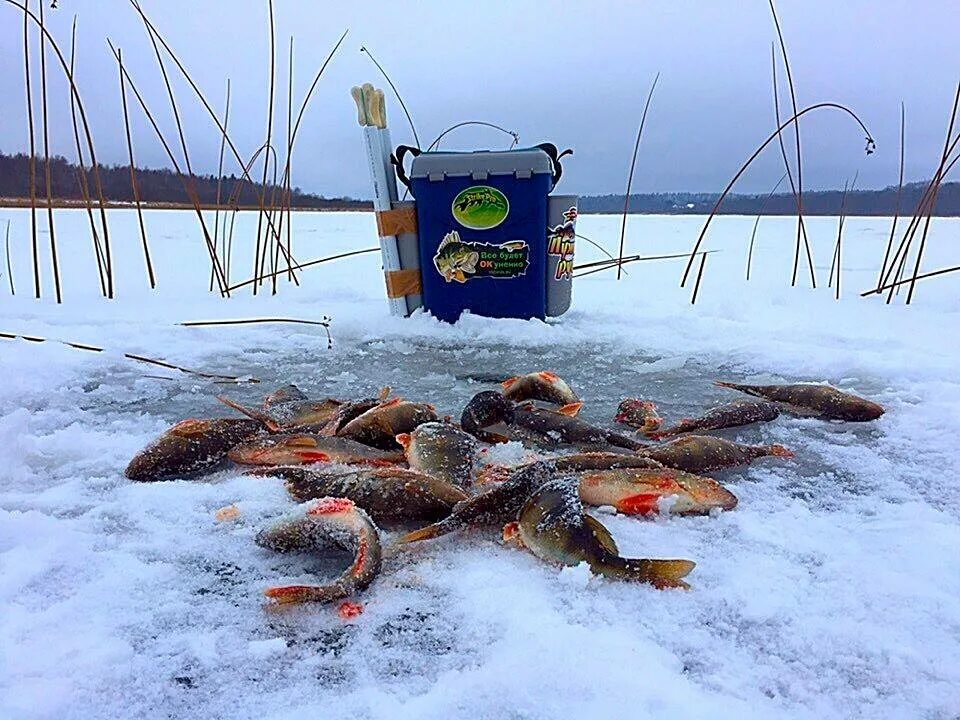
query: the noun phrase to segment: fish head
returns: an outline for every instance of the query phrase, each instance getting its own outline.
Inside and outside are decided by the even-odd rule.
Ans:
[[[125,470],[126,477],[132,480],[141,481],[156,480],[176,472],[177,468],[185,467],[191,456],[201,453],[209,435],[214,431],[214,421],[203,419],[186,419],[174,425],[132,459]]]

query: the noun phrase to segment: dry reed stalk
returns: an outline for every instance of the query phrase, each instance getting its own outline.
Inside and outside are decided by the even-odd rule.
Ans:
[[[219,236],[219,217],[220,213],[225,141],[222,133],[219,154],[217,182],[214,234],[214,243],[216,246]],[[221,262],[227,282],[229,285],[230,268],[226,261],[226,217],[224,223],[224,233],[221,242],[220,252],[222,255]],[[231,85],[228,77],[226,87],[226,95],[223,127],[228,127]],[[215,279],[214,271],[211,266],[209,290],[212,291]]]
[[[360,51],[368,56],[389,84],[405,115],[409,125],[415,141],[416,146],[419,150],[421,146],[412,118],[395,85],[382,67],[369,50],[362,45]]]
[[[270,64],[267,121],[267,128],[265,146],[271,147],[273,115],[275,78],[275,27],[272,0],[268,0],[270,39]],[[255,277],[262,271],[262,265],[260,261],[261,247],[261,236],[264,211],[262,207],[258,216],[258,223],[256,236],[253,269]],[[264,159],[261,187],[261,197],[265,197],[269,162],[268,154]],[[259,283],[254,282],[252,291],[254,296],[257,293]]]
[[[86,141],[91,159],[91,167],[98,196],[98,200],[104,239],[108,297],[113,298],[113,278],[108,226],[106,216],[106,201],[103,194],[101,180],[92,137],[82,100],[74,80],[73,75],[55,39],[42,25],[36,15],[29,11],[27,5],[20,5],[14,0],[1,0],[23,11],[27,17],[40,27],[40,31],[55,53],[58,61],[70,85],[72,96],[76,101],[84,131]]]
[[[343,253],[318,259],[303,263],[296,263],[294,270],[299,270],[316,265],[335,260],[358,255],[379,252],[380,249],[378,245],[377,247]],[[232,291],[246,286],[259,280],[258,276],[239,283],[228,288]],[[285,272],[285,269],[278,272]]]
[[[74,137],[78,160],[78,168],[77,177],[83,203],[86,210],[90,226],[98,272],[98,277],[102,296],[107,297],[104,256],[96,226],[86,173],[86,168],[80,140],[75,100],[71,92],[70,100],[71,104],[71,117]],[[71,33],[70,73],[74,75],[75,69],[77,16],[74,14]]]
[[[789,175],[786,171],[781,177],[762,203],[760,208],[751,233],[751,237],[749,245],[746,269],[746,280],[749,281],[751,276],[751,270],[753,253],[756,235],[760,221],[763,216],[763,213],[768,203],[782,183]]]
[[[180,366],[164,361],[136,354],[123,352],[122,357],[139,362],[169,369],[194,376],[217,381],[241,383],[259,384],[260,380],[250,377],[243,377],[204,372]],[[49,342],[61,344],[79,350],[98,353],[106,352],[105,348],[87,344],[13,333],[0,332],[0,338],[10,340],[20,339],[32,343],[40,343]]]
[[[931,179],[922,194],[920,199],[895,253],[891,259],[882,283],[885,287],[890,280],[892,275],[898,275],[902,272],[906,259],[905,249],[907,250],[918,228],[920,219],[927,211],[935,180]],[[943,170],[942,175],[946,176],[960,158],[958,155]],[[960,134],[950,146],[948,155],[952,153],[960,141]]]
[[[890,234],[879,276],[877,282],[878,287],[882,285],[884,276],[885,275],[900,213],[904,172],[905,144],[905,108],[903,102],[901,102],[900,125],[900,154],[898,188],[897,192],[895,212],[891,227]],[[881,291],[877,290],[878,295]]]
[[[252,184],[254,183],[247,170],[243,166],[243,160],[237,148],[211,106],[183,64],[175,53],[146,15],[136,0],[130,0],[131,5],[141,17],[148,28],[155,36],[177,67],[198,98],[210,117],[224,135],[227,144],[235,160],[244,170],[244,178]],[[328,56],[316,78],[307,98],[308,99],[326,66],[348,33],[345,31]],[[258,199],[260,213],[263,208],[264,198],[262,193]],[[306,104],[306,99],[301,109],[301,116]],[[275,230],[268,221],[268,227],[275,232]],[[14,0],[4,0],[9,3]],[[296,134],[296,125],[293,133]]]
[[[5,237],[5,253],[9,287],[11,295],[15,297],[15,289],[13,273],[10,254],[10,232],[11,222],[9,219],[7,222]]]
[[[701,260],[691,300],[691,305],[695,305],[698,294],[704,270],[706,262],[707,254],[705,253],[701,253]]]
[[[806,244],[809,258],[809,246],[799,198],[789,162],[782,134],[778,134],[778,142],[785,169],[785,174],[789,181],[790,188],[798,211],[798,229],[803,235],[803,239]],[[774,107],[777,126],[781,120],[779,102],[779,86],[777,78],[777,71],[775,53],[775,45],[771,41],[771,61]],[[795,285],[797,268],[799,261],[800,244],[798,235],[795,253],[792,281]],[[816,287],[815,278],[812,274],[812,287]]]
[[[944,268],[934,271],[927,272],[916,276],[916,280],[920,280],[960,271],[960,266],[954,266],[952,267]],[[913,281],[913,277],[895,282],[894,283],[862,292],[861,297],[891,289],[901,285],[906,285]]]
[[[802,195],[803,191],[802,172],[802,158],[800,136],[798,107],[792,75],[784,40],[773,0],[769,0],[769,4],[776,28],[787,77],[791,100],[796,150],[797,174],[797,182],[795,194],[797,202],[798,220],[795,259],[792,275],[791,286],[795,286],[798,272],[800,246],[802,233],[807,255],[812,287],[816,288],[816,281],[812,255],[803,224],[803,216]]]
[[[659,76],[659,71],[654,80],[648,93],[636,139],[629,172],[624,201],[624,208],[621,222],[620,243],[618,257],[622,258],[624,249],[626,223],[629,210],[629,205],[630,195],[637,157],[647,114]],[[617,280],[621,280],[622,268],[622,263],[618,265]]]
[[[950,141],[954,126],[958,107],[960,103],[960,83],[958,83],[950,122],[937,176],[924,227],[915,263],[913,278],[916,278],[919,274],[922,258],[925,248],[928,231],[932,218],[940,185],[944,177],[944,167],[948,159],[950,151]],[[915,280],[910,283],[906,300],[906,304],[911,304],[916,284]]]
[[[44,5],[42,1],[39,6],[40,38],[41,93],[42,103],[42,127],[44,154],[44,164],[48,225],[50,241],[51,261],[54,281],[56,302],[62,304],[62,293],[56,243],[52,201],[52,182],[49,149],[49,131],[47,93],[44,28]]]
[[[28,190],[30,202],[31,216],[32,255],[34,278],[35,296],[38,300],[41,296],[41,288],[39,268],[39,255],[36,213],[36,170],[34,128],[30,74],[29,37],[28,31],[29,5],[29,0],[24,0],[24,24],[23,28],[26,98],[26,104],[28,123],[29,159],[29,186]]]
[[[602,260],[575,266],[574,270],[589,270],[586,272],[581,272],[573,277],[581,277],[615,268],[620,264],[624,265],[637,262],[683,258],[687,257],[687,253],[676,253],[653,256],[647,256],[637,255],[624,257],[621,261],[618,257],[610,260]],[[707,250],[700,254],[712,254],[721,251],[717,250]]]
[[[195,210],[202,229],[207,250],[217,274],[217,280],[222,295],[228,297],[229,293],[217,255],[206,227],[199,201],[195,191],[186,180],[173,153],[129,73],[121,64],[120,66],[123,76],[129,84],[144,113],[154,130],[162,146],[167,154],[182,185]],[[109,38],[107,42],[116,59],[118,54]]]
[[[117,56],[120,72],[119,78],[126,139],[128,148],[129,165],[132,191],[136,207],[147,273],[151,289],[155,289],[156,283],[149,248],[141,204],[141,198],[137,180],[126,96],[121,52],[118,47]]]
[[[697,253],[709,226],[723,201],[737,181],[756,158],[795,118],[791,117],[782,124],[765,140],[743,164],[730,181],[719,197],[705,223],[691,252],[681,280],[681,287],[685,286],[690,271]],[[871,152],[875,144],[867,128],[854,112],[842,104],[831,102],[820,102],[802,109],[796,116],[799,117],[818,109],[832,108],[846,113],[863,129],[867,136],[867,150]]]
[[[840,300],[842,246],[841,248],[842,234],[846,216],[846,201],[848,190],[848,184],[846,181],[841,199],[841,203],[838,227],[838,233],[828,280],[828,287],[831,287],[834,276],[836,270],[835,300]],[[853,181],[849,183],[849,191],[853,192],[858,175],[856,172]]]
[[[332,349],[333,345],[330,329],[331,318],[325,316],[321,321],[287,318],[258,318],[204,321],[188,321],[179,323],[180,326],[191,327],[229,326],[253,324],[303,324],[323,327],[326,333],[328,344],[328,349]]]

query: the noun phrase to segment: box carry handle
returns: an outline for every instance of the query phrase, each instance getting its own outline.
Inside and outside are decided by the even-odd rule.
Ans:
[[[395,154],[391,154],[390,159],[391,164],[395,166],[397,177],[412,194],[412,186],[410,181],[405,172],[403,164],[405,156],[408,152],[415,158],[421,154],[421,150],[417,148],[405,145],[399,145],[396,150]]]
[[[564,156],[573,154],[573,150],[569,148],[560,153],[557,147],[551,143],[543,143],[534,147],[544,151],[550,158],[553,168],[553,172],[551,190],[556,187],[562,175],[562,168],[560,160]]]

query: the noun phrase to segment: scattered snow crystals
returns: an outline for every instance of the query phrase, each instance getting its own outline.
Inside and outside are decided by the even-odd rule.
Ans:
[[[83,720],[122,718],[446,718],[726,718],[795,720],[953,718],[958,712],[960,629],[960,346],[948,329],[960,327],[960,296],[950,275],[919,282],[911,307],[855,295],[875,282],[891,224],[888,218],[847,218],[840,303],[825,283],[836,238],[836,218],[806,219],[818,273],[818,290],[789,286],[796,226],[792,218],[765,217],[759,226],[750,283],[742,279],[753,218],[716,217],[703,249],[713,249],[694,308],[678,282],[684,260],[632,264],[623,282],[608,271],[577,279],[572,310],[557,323],[496,321],[472,315],[453,327],[422,314],[403,320],[388,316],[379,255],[371,254],[305,269],[298,288],[283,279],[277,296],[238,291],[227,302],[208,292],[209,266],[195,215],[164,210],[144,212],[159,286],[147,289],[136,212],[108,211],[117,299],[101,300],[85,212],[57,211],[64,305],[53,303],[48,262],[42,263],[43,301],[31,297],[30,210],[0,210],[0,228],[9,217],[16,297],[3,297],[2,331],[90,343],[111,351],[92,355],[58,345],[0,341],[0,718]],[[724,433],[744,443],[781,443],[796,452],[795,460],[761,459],[748,468],[716,475],[741,501],[732,513],[662,522],[603,514],[623,557],[693,559],[689,593],[590,579],[584,566],[560,570],[498,543],[499,529],[458,533],[391,553],[397,529],[385,528],[383,571],[370,587],[350,598],[368,610],[345,623],[331,606],[270,607],[262,592],[280,582],[327,582],[351,561],[345,553],[277,553],[255,545],[256,534],[293,508],[281,481],[222,470],[204,479],[132,484],[121,473],[134,454],[179,419],[232,416],[215,398],[226,387],[159,371],[122,359],[121,352],[140,353],[206,371],[258,378],[261,384],[228,386],[230,397],[255,407],[269,391],[292,381],[311,397],[373,398],[384,385],[456,418],[471,396],[518,372],[554,370],[586,401],[580,417],[607,424],[624,397],[653,398],[666,421],[692,416],[738,395],[712,386],[712,379],[766,382],[828,380],[884,404],[888,413],[874,424],[842,425],[790,418]],[[293,216],[293,254],[299,261],[368,246],[377,231],[371,214],[307,213]],[[627,251],[654,254],[689,251],[704,218],[635,216],[628,221]],[[290,325],[184,328],[181,320],[275,316],[313,318],[332,315],[333,350],[320,327]],[[960,220],[936,218],[930,229],[923,270],[956,265]],[[258,213],[236,215],[233,278],[249,271]],[[578,231],[597,240],[619,237],[619,216],[580,216]],[[518,442],[483,453],[484,462],[515,465],[530,459]],[[216,523],[213,512],[232,503],[243,510],[238,522]],[[577,263],[602,259],[585,243],[577,247]]]
[[[250,654],[255,657],[263,658],[282,653],[287,650],[287,643],[283,638],[277,637],[278,638],[254,641],[249,641],[247,645]]]

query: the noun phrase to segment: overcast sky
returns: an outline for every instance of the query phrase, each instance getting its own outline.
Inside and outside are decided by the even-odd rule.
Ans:
[[[349,88],[364,81],[385,84],[359,46],[369,47],[400,89],[424,145],[450,124],[471,119],[490,121],[519,132],[522,146],[547,141],[576,150],[565,163],[564,190],[583,193],[623,192],[636,131],[646,94],[656,73],[661,72],[640,151],[634,191],[720,191],[748,154],[774,129],[769,45],[776,36],[767,0],[659,0],[648,2],[395,2],[389,3],[276,0],[277,124],[285,134],[288,42],[295,35],[294,103],[297,107],[318,68],[343,29],[351,31],[323,78],[308,109],[294,155],[294,184],[329,196],[369,196],[368,179]],[[907,179],[927,177],[938,162],[960,69],[960,4],[955,0],[781,0],[777,3],[801,106],[824,100],[843,101],[860,114],[878,142],[877,154],[865,159],[863,133],[847,118],[825,110],[807,116],[802,133],[806,187],[839,187],[858,170],[861,188],[897,184],[899,101],[907,105]],[[232,81],[231,135],[246,156],[264,142],[268,83],[269,30],[266,0],[141,0],[144,9],[180,56],[213,105],[222,110],[227,77]],[[145,31],[134,9],[124,0],[59,0],[59,9],[46,11],[46,21],[68,57],[72,16],[78,16],[77,77],[102,163],[126,162],[117,68],[105,41],[108,37],[123,50],[124,61],[172,144],[178,146],[169,106]],[[27,145],[22,56],[22,14],[4,1],[0,11],[0,151],[22,151]],[[171,66],[195,170],[215,172],[220,139],[215,127]],[[52,55],[48,61],[52,147],[55,152],[74,157],[67,87]],[[137,164],[167,167],[168,159],[136,105],[131,108]],[[773,145],[737,187],[744,192],[767,192],[783,172],[778,149]],[[492,130],[449,135],[451,149],[499,148],[510,140]],[[412,141],[404,117],[388,90],[388,116],[395,143]],[[38,64],[34,65],[34,88],[39,99]]]

